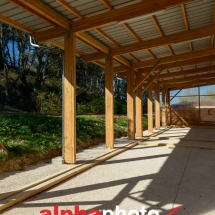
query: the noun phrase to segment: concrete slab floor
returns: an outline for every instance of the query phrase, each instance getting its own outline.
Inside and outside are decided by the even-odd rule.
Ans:
[[[77,155],[77,164],[68,164],[70,165],[65,164],[61,165],[57,164],[51,164],[50,160],[33,165],[29,167],[27,167],[22,171],[7,172],[0,175],[0,197],[6,194],[7,193],[20,189],[22,187],[30,184],[46,177],[51,176],[62,171],[65,171],[82,163],[89,161],[114,150],[115,149],[110,149],[106,148],[105,143],[100,144],[78,152]],[[127,137],[123,137],[121,138],[115,139],[115,148],[122,147],[127,144],[133,142],[133,141],[127,139]]]
[[[109,209],[114,210],[117,204],[120,208],[128,211],[132,209],[139,210],[144,206],[149,210],[154,209],[159,211],[161,215],[167,214],[173,208],[179,205],[183,205],[183,209],[177,211],[177,215],[187,214],[196,215],[210,215],[215,214],[215,151],[205,150],[181,148],[157,147],[139,145],[101,164],[54,187],[23,202],[16,205],[9,210],[2,212],[2,214],[10,215],[33,214],[40,214],[40,210],[45,209],[49,209],[53,212],[53,206],[58,205],[60,209],[69,209],[73,211],[75,205],[79,205],[81,209],[89,210],[90,209],[99,209],[97,210]],[[196,131],[191,131],[191,129],[181,129],[185,136],[192,132],[197,136]],[[178,130],[174,128],[160,135],[170,135]],[[80,159],[88,159],[90,155],[81,154]],[[204,134],[199,138],[204,139]]]

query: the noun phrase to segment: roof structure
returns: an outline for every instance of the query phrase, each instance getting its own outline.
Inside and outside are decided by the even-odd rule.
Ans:
[[[105,57],[108,53],[114,58],[114,71],[123,77],[127,76],[127,68],[132,66],[135,70],[143,75],[143,79],[140,84],[146,85],[154,77],[153,82],[171,89],[180,88],[186,86],[206,85],[215,83],[215,56],[214,37],[215,31],[214,0],[173,0],[169,1],[165,0],[90,0],[1,0],[0,5],[0,20],[29,33],[33,35],[38,42],[43,42],[48,41],[63,49],[64,47],[64,36],[69,25],[76,34],[76,54],[88,62],[92,61],[102,66],[105,66]],[[152,66],[155,65],[159,58],[161,59],[160,64],[151,71]],[[163,65],[167,67],[159,73]]]
[[[148,89],[147,103],[148,109],[148,131],[153,133],[153,121],[152,90],[155,86],[156,113],[155,128],[160,131],[160,90],[162,90],[162,128],[170,123],[170,90],[215,84],[215,49],[214,45],[215,25],[215,0],[0,0],[0,20],[31,34],[39,42],[49,42],[64,49],[63,99],[63,162],[70,163],[76,163],[76,55],[80,56],[85,62],[93,62],[105,67],[105,114],[106,148],[114,148],[114,110],[113,73],[118,73],[119,76],[127,78],[127,100],[128,140],[135,140],[135,135],[142,137],[143,133],[142,116],[142,92]]]

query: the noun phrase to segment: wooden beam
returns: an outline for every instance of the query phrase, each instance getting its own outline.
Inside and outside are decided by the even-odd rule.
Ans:
[[[198,74],[192,76],[179,78],[174,79],[170,80],[164,80],[160,81],[161,86],[162,85],[165,85],[174,83],[176,84],[185,83],[191,80],[200,80],[213,78],[215,75],[214,73],[206,74],[208,73],[199,75],[196,75]],[[215,69],[215,66],[213,66],[214,67]]]
[[[156,108],[155,113],[155,126],[156,130],[160,130],[160,87],[158,83],[156,86],[156,91],[155,89],[156,93],[155,104],[155,110]]]
[[[162,88],[162,127],[165,128],[166,126],[166,89],[164,88]]]
[[[198,86],[200,84],[206,84],[207,86],[208,82],[210,84],[215,84],[215,78],[210,78],[212,79],[200,80],[196,80],[192,81],[192,80],[188,82],[184,83],[174,84],[169,84],[164,86],[168,88],[171,89],[186,88],[188,86]]]
[[[205,56],[214,55],[215,53],[215,47],[214,47],[212,48],[211,48],[200,50],[195,51],[182,54],[180,54],[172,56],[160,58],[162,60],[161,64],[165,64],[172,63],[178,61],[185,61],[189,59],[192,59],[201,57]],[[155,59],[151,60],[150,60],[134,63],[133,65],[135,69],[149,67],[155,64],[157,60]]]
[[[150,78],[149,82],[145,85],[143,91],[142,89],[142,93],[149,88],[152,84],[159,76],[165,68],[167,66],[164,65],[162,69],[155,75],[151,78]]]
[[[76,34],[78,38],[80,38],[85,41],[87,42],[98,49],[106,54],[110,53],[109,52],[109,48],[101,43],[97,40],[94,38],[93,38],[88,34],[84,32],[80,32],[82,33],[78,33]]]
[[[42,14],[34,10],[30,7],[27,5],[23,3],[19,0],[8,0],[12,3],[26,11],[32,14],[42,20],[50,24],[51,25],[56,27],[57,25],[54,21],[50,20],[47,16],[45,16]]]
[[[133,89],[133,92],[139,88],[142,84],[151,74],[156,68],[159,64],[161,62],[160,58],[155,64],[145,76],[141,78],[138,78],[138,80],[136,84]]]
[[[64,56],[65,61],[64,64],[65,68],[64,75],[64,113],[63,117],[64,127],[64,157],[65,163],[76,163],[76,49],[75,35],[76,34],[72,33],[69,38],[66,35],[64,41],[65,58]]]
[[[195,64],[202,63],[206,63],[214,60],[215,59],[215,55],[211,55],[211,56],[202,57],[190,59],[176,62],[166,64],[166,68],[167,70],[175,68],[179,68],[185,66],[189,66]],[[140,69],[140,71],[144,76],[149,70],[150,72],[150,67],[146,67],[148,68]],[[123,69],[119,67],[115,67],[114,70],[114,71],[118,72],[118,70]],[[163,74],[159,77],[169,77],[168,74]],[[161,65],[157,67],[156,70],[160,70],[162,67],[162,65]],[[179,72],[174,72],[174,74],[179,74]],[[207,68],[206,66],[205,69]],[[188,70],[191,71],[193,70]],[[184,74],[183,71],[182,73]],[[172,74],[171,72],[170,74]],[[166,75],[168,76],[165,76]]]
[[[0,15],[0,20],[5,23],[14,27],[18,29],[28,33],[33,34],[34,32],[33,30],[15,21],[2,15],[1,13]]]
[[[113,85],[113,61],[112,57],[108,54],[105,61],[106,63],[106,65],[105,70],[106,68],[105,75],[105,113],[106,135],[106,147],[109,148],[114,148],[114,104]]]
[[[113,10],[113,8],[109,2],[107,1],[109,0],[100,0],[103,4],[109,11]]]
[[[136,136],[141,137],[143,136],[143,111],[142,94],[142,90],[141,85],[136,91]],[[136,79],[137,81],[140,77],[141,79],[141,74],[138,73],[136,77]]]
[[[54,28],[43,31],[43,33],[39,32],[33,34],[32,36],[39,42],[45,42],[49,40],[59,38],[65,35],[66,34],[66,30],[65,29],[60,27],[55,27],[57,28]]]
[[[106,39],[117,47],[120,47],[120,44],[118,43],[103,31],[100,29],[99,28],[95,28],[94,30],[101,35]]]
[[[133,90],[134,84],[134,70],[131,66],[131,68],[128,68],[127,73],[127,109],[128,127],[128,139],[131,140],[135,140],[135,124],[134,107],[134,94]]]
[[[152,58],[156,59],[157,58],[154,54],[150,49],[146,49],[146,50],[149,54],[149,56],[150,54]]]
[[[151,16],[151,18],[159,33],[163,38],[165,36],[157,20],[155,16],[153,16],[155,15]]]
[[[141,39],[139,37],[131,28],[127,23],[124,23],[122,24],[123,26],[134,38],[135,39],[139,42],[141,42]]]
[[[140,60],[131,53],[127,54],[137,62],[140,62]]]
[[[194,84],[190,84],[178,86],[174,86],[170,89],[173,90],[186,89],[193,88],[197,86],[205,86],[214,85],[215,83],[214,81],[210,82],[206,82],[208,83],[202,82],[203,83],[198,83],[198,85],[196,84],[192,85]]]
[[[185,8],[183,4],[182,3],[181,7],[183,18],[186,30],[188,31],[189,29],[187,19]]]
[[[161,10],[189,2],[191,2],[194,0],[174,0],[168,1],[166,0],[157,2],[157,0],[149,0],[151,1],[147,1],[136,3],[131,5],[116,9],[100,14],[87,18],[84,20],[77,21],[73,23],[73,31],[76,32],[80,31],[84,31],[95,28],[105,25],[120,22],[118,21],[126,20],[131,18],[140,16],[146,14],[155,12]]]
[[[40,2],[39,1],[31,0],[8,0],[11,2],[19,6],[25,10],[40,18],[47,22],[51,21],[57,25],[61,26],[63,28],[68,28],[69,26],[69,22],[61,16]]]
[[[130,52],[133,52],[141,50],[160,46],[165,45],[171,44],[178,43],[191,40],[196,39],[210,35],[215,34],[215,29],[214,25],[210,25],[212,26],[208,26],[192,30],[190,30],[185,32],[181,32],[176,34],[170,35],[163,37],[153,39],[146,41],[142,41],[138,43],[124,46],[112,49],[112,54],[113,56],[123,54]]]
[[[167,36],[139,42],[134,44],[123,46],[117,48],[113,48],[111,53],[113,57],[114,56],[124,54],[141,50],[148,49],[156,47],[165,45],[178,43],[191,40],[200,38],[215,34],[215,25],[210,25],[212,26],[208,26],[184,32],[182,32]],[[105,56],[92,54],[87,56],[87,61],[99,60],[96,58],[105,58],[103,57]],[[179,55],[174,55],[177,56]]]
[[[85,17],[77,10],[64,0],[54,0],[61,5],[70,12],[74,15],[80,19],[82,19]]]
[[[170,101],[170,91],[168,88],[166,91],[166,107],[167,121],[168,126],[170,126],[171,122],[171,116]]]
[[[170,102],[180,93],[182,89],[180,89],[170,100]]]
[[[143,2],[116,9],[108,12],[97,15],[80,20],[72,23],[72,26],[73,32],[77,32],[84,31],[91,29],[94,29],[99,27],[108,25],[116,23],[119,21],[149,13],[158,11],[163,9],[182,4],[184,3],[194,1],[192,0],[178,0],[164,1],[157,3],[156,0],[152,0],[149,2]],[[62,27],[61,31],[60,29],[61,35],[59,36],[64,36],[63,29],[70,27],[68,23],[64,18],[56,16],[56,13],[52,11],[49,14],[49,8],[45,7],[42,3],[38,3],[38,1],[32,0],[21,0],[19,1],[25,2],[26,5],[30,5],[29,7],[33,9],[35,10],[33,11],[39,11],[39,14],[45,14],[45,17],[49,18]],[[54,39],[53,35],[51,33],[47,35],[46,36],[45,40]],[[43,33],[43,32],[40,32],[40,37],[44,38]],[[38,4],[40,7],[36,8],[37,6]],[[44,7],[43,8],[40,12],[41,7]],[[31,5],[32,1],[34,3]],[[46,34],[48,32],[46,31],[45,31]],[[105,55],[102,57],[105,58]],[[52,17],[52,13],[54,13],[53,15]],[[48,12],[47,14],[45,13]],[[99,59],[94,59],[97,60]]]
[[[152,84],[148,89],[147,103],[148,107],[148,132],[151,132],[152,134],[153,130],[153,112],[152,97]]]

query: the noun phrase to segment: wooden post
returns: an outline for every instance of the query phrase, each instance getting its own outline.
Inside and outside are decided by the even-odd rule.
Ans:
[[[198,101],[199,105],[197,106],[199,106],[198,117],[198,121],[199,121],[198,123],[200,126],[201,122],[201,103],[200,98],[201,100],[200,95],[200,88],[198,85]]]
[[[156,100],[155,104],[156,102],[155,106],[156,110],[155,113],[156,121],[155,119],[156,127],[155,125],[156,129],[156,130],[160,130],[160,87],[158,83],[156,86]]]
[[[171,122],[170,115],[170,91],[171,90],[167,89],[166,94],[166,101],[167,105],[166,103],[167,113],[167,123],[169,127],[171,123],[170,120]]]
[[[105,111],[106,129],[106,147],[109,148],[114,148],[114,105],[113,86],[113,58],[108,54],[106,57],[105,65],[106,63],[105,70]]]
[[[142,96],[142,87],[141,85],[138,89],[137,87],[136,94],[136,136],[141,137],[143,136],[143,122],[142,124],[143,117],[143,113]],[[138,75],[137,78],[135,79],[138,79]]]
[[[135,140],[135,124],[134,107],[134,94],[133,90],[134,84],[134,69],[132,68],[128,68],[127,73],[127,109],[128,127],[128,139],[131,140]]]
[[[148,95],[147,99],[148,107],[148,132],[153,132],[153,113],[152,98],[152,85],[150,85],[148,89]]]
[[[166,126],[166,106],[165,108],[166,102],[166,91],[164,87],[162,90],[162,127],[165,128]]]
[[[63,116],[64,130],[63,136],[64,146],[64,162],[67,163],[76,163],[76,43],[75,34],[73,33],[68,33],[64,38],[64,48],[65,52],[64,61],[64,81],[63,79],[64,87],[64,112]]]

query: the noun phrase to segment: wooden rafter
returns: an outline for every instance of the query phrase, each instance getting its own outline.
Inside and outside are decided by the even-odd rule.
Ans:
[[[127,54],[137,62],[140,62],[140,60],[131,53]]]
[[[198,58],[200,57],[214,55],[215,53],[215,47],[213,48],[206,49],[202,50],[199,50],[191,52],[175,55],[161,58],[162,60],[162,64],[166,64],[179,61],[184,61],[189,59]],[[156,59],[151,59],[153,60],[150,60],[134,63],[133,66],[135,69],[149,67],[155,64],[156,63]]]
[[[34,34],[34,31],[31,29],[15,21],[4,16],[0,14],[0,20],[5,23],[25,32],[29,33],[30,34]],[[60,43],[53,39],[51,40],[46,41],[62,49],[64,49],[64,45]],[[81,54],[81,53],[76,51],[76,53],[79,57]]]
[[[103,4],[109,11],[113,10],[113,9],[112,5],[107,1],[109,0],[100,0]]]
[[[153,16],[155,15],[151,16],[151,18],[160,35],[163,37],[166,35],[164,34],[163,31],[160,26],[155,16]],[[174,55],[174,53],[170,45],[167,45],[167,47],[171,54]]]
[[[191,86],[203,84],[207,85],[211,84],[215,84],[215,78],[213,78],[209,80],[205,79],[206,80],[199,80],[191,81],[184,83],[175,84],[174,82],[174,84],[164,85],[165,87],[173,89],[176,88],[174,89],[183,88],[181,87],[186,88],[187,86]]]
[[[157,58],[154,54],[150,49],[146,49],[146,50],[149,54],[149,55],[155,59]]]
[[[61,5],[74,15],[80,19],[82,19],[85,17],[77,10],[64,0],[54,0]]]
[[[45,5],[38,1],[32,0],[9,0],[9,1],[36,16],[48,23],[55,26],[59,25],[60,26],[63,28],[67,28],[69,27],[69,23],[61,16],[49,8],[45,6]]]
[[[116,48],[112,49],[111,55],[113,56],[141,50],[151,48],[169,44],[184,42],[184,41],[196,39],[210,35],[215,34],[215,29],[214,25],[209,25],[211,26],[208,26],[192,30],[187,31],[185,32],[181,32],[176,34],[170,35],[164,37],[152,39],[147,41],[141,41],[141,42],[129,45],[123,46]],[[90,61],[94,60],[97,56],[93,54],[91,55],[89,55],[89,57]],[[104,56],[100,56],[98,57],[104,58]]]
[[[204,74],[191,76],[184,78],[179,78],[172,80],[163,80],[161,83],[161,85],[174,84],[174,83],[176,84],[181,83],[185,83],[189,81],[196,80],[202,80],[206,81],[203,79],[209,79],[214,78],[214,75],[212,74],[206,74],[208,73]]]
[[[31,34],[34,34],[34,31],[31,29],[11,19],[6,17],[1,14],[0,15],[0,20],[5,23],[10,25],[18,29]]]
[[[184,3],[194,1],[192,0],[179,0],[163,1],[158,3],[160,4],[157,4],[156,0],[151,0],[150,3],[147,1],[127,6],[113,10],[100,14],[80,20],[72,23],[73,32],[77,32],[84,31],[112,24],[125,19],[136,17],[142,15],[147,14],[150,12],[155,12],[173,6],[179,5]],[[68,22],[63,18],[48,8],[38,1],[32,0],[18,0],[23,2],[30,7],[34,9],[34,11],[38,11],[43,14],[48,18],[56,23],[63,28],[68,28]],[[54,39],[50,33],[51,38],[47,38],[46,40],[50,39]],[[40,32],[42,38],[42,36],[43,32]]]
[[[202,57],[190,59],[182,61],[170,63],[166,64],[166,69],[169,69],[180,68],[184,66],[188,66],[199,63],[207,63],[213,60],[214,58],[215,60],[215,55],[211,55],[211,56]],[[150,68],[143,68],[145,69],[140,69],[140,71],[144,74],[149,71]],[[161,66],[158,66],[157,70],[161,69]],[[114,69],[117,70],[117,68]]]
[[[183,18],[186,30],[189,31],[189,25],[188,24],[186,12],[184,4],[182,4],[181,7]],[[192,42],[189,42],[190,51],[193,51],[193,47]]]
[[[183,4],[182,3],[181,7],[183,18],[186,30],[188,31],[189,29],[187,18],[185,8]]]
[[[146,75],[139,80],[138,80],[136,84],[133,88],[133,92],[137,90],[142,84],[151,74],[156,68],[159,64],[161,62],[160,58],[155,64]]]
[[[194,1],[192,0],[177,0],[165,1],[161,1],[160,0],[159,5],[156,0],[150,0],[150,2],[148,1],[141,2],[130,5],[120,8],[113,10],[100,14],[87,18],[84,20],[82,20],[74,22],[73,27],[74,32],[87,30],[95,28],[101,26],[117,22],[135,17],[165,9],[170,7],[175,6],[189,2]]]
[[[159,78],[160,79],[171,78],[184,75],[188,74],[192,75],[190,74],[195,75],[201,73],[208,73],[206,72],[215,70],[215,66],[209,66],[207,67],[199,68],[187,70],[183,71],[175,72],[167,74],[161,74]]]
[[[94,29],[94,30],[106,39],[117,47],[120,47],[120,44],[113,39],[103,31],[101,29],[97,28]]]
[[[109,54],[109,48],[104,45],[88,34],[84,32],[80,32],[78,33],[77,34],[77,39],[78,39],[85,44],[94,49],[98,51],[98,55],[100,53],[101,55],[100,51],[101,51],[107,54],[108,52]],[[69,11],[79,18],[81,19],[85,19],[85,17],[79,12],[74,8],[68,4],[65,0],[56,0],[56,1]],[[94,29],[94,30],[112,43],[118,47],[120,46],[117,42],[110,37],[104,32],[100,29],[98,28]],[[121,64],[123,64],[127,66],[130,66],[130,62],[127,61],[127,60],[120,56],[117,56],[113,58]],[[97,60],[96,62],[98,62]]]
[[[100,53],[103,53],[101,51],[90,43],[84,40],[80,37],[76,36],[78,37],[75,38],[83,44],[89,47],[89,48],[94,50]]]
[[[123,26],[135,39],[136,40],[139,42],[141,42],[141,39],[139,37],[132,29],[127,23],[124,23],[122,24]]]
[[[165,68],[167,66],[163,65],[162,69],[155,75],[152,77],[146,85],[144,85],[144,90],[143,88],[142,93],[149,88],[152,84],[160,75]]]

